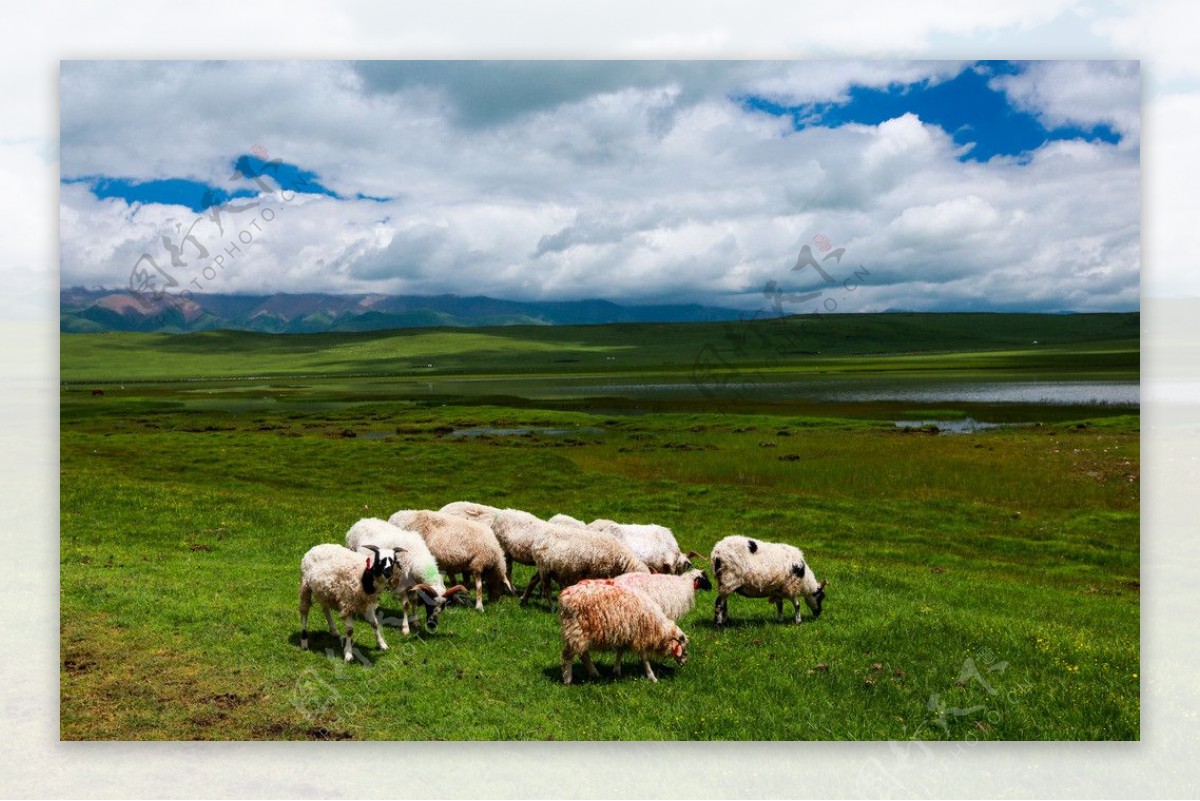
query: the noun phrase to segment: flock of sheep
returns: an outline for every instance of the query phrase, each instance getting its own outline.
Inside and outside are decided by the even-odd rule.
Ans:
[[[591,677],[599,676],[589,656],[592,651],[615,651],[615,675],[620,675],[623,651],[631,651],[641,659],[648,679],[656,681],[650,658],[671,659],[686,663],[688,639],[676,622],[694,608],[696,590],[714,588],[703,571],[692,567],[696,552],[682,553],[670,529],[658,525],[624,524],[602,519],[587,524],[562,514],[545,521],[527,512],[459,501],[437,510],[401,510],[387,521],[368,517],[355,523],[346,534],[346,545],[324,544],[311,548],[302,559],[299,604],[302,627],[301,646],[308,649],[308,615],[314,599],[322,606],[332,637],[340,637],[331,614],[335,610],[344,623],[344,659],[352,660],[353,618],[361,615],[372,627],[380,650],[387,650],[376,611],[384,590],[394,593],[403,605],[402,633],[409,634],[409,612],[418,602],[424,607],[427,629],[435,630],[443,607],[473,581],[476,608],[482,612],[485,586],[491,601],[502,593],[517,594],[511,581],[513,562],[535,566],[536,573],[520,598],[523,605],[539,585],[544,598],[549,599],[553,582],[560,586],[558,605],[563,638],[563,683],[571,684],[574,659],[578,657]],[[771,599],[782,619],[784,598],[793,602],[796,623],[801,623],[801,598],[816,618],[820,616],[827,582],[818,582],[798,547],[730,535],[717,543],[710,554],[717,592],[714,621],[719,628],[727,622],[729,594]]]

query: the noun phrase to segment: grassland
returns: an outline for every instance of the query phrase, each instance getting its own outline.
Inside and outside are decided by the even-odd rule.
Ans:
[[[697,354],[714,343],[722,363],[706,377],[761,376],[806,387],[846,378],[870,381],[1137,377],[1137,315],[1050,317],[885,315],[810,318],[800,333],[771,324],[412,331],[278,337],[247,334],[64,336],[62,341],[61,728],[64,739],[595,739],[1133,739],[1139,737],[1139,426],[1136,408],[830,401],[804,392],[767,397],[751,392],[637,392],[637,387],[694,381]],[[333,639],[318,633],[311,652],[300,651],[295,589],[299,556],[316,542],[337,541],[358,517],[465,499],[553,514],[654,521],[672,526],[684,548],[705,552],[726,533],[797,543],[829,587],[825,615],[800,626],[777,623],[767,602],[732,598],[733,626],[712,628],[710,595],[681,623],[691,639],[691,661],[650,684],[633,672],[612,679],[610,657],[599,658],[602,680],[559,684],[557,621],[549,609],[503,600],[480,613],[465,607],[448,610],[437,633],[409,637],[389,628],[390,652],[379,653],[362,623],[356,639],[364,660],[345,666],[323,654]],[[965,415],[1026,424],[949,437],[896,428],[897,419],[954,419]]]

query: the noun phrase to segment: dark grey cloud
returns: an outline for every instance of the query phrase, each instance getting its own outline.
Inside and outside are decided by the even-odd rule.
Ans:
[[[362,61],[352,64],[368,93],[394,94],[421,90],[435,93],[445,100],[448,113],[456,123],[470,128],[507,123],[525,114],[547,111],[597,95],[633,88],[642,89],[673,85],[682,90],[678,102],[683,105],[736,90],[748,76],[761,73],[766,66],[761,62],[595,61]]]

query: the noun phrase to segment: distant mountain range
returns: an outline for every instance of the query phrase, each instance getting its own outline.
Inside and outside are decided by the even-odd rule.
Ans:
[[[129,292],[73,288],[60,291],[60,331],[67,333],[97,333],[109,331],[135,331],[177,333],[223,329],[244,330],[271,333],[303,333],[364,331],[411,327],[452,326],[565,325],[656,322],[712,322],[738,319],[738,310],[692,304],[625,306],[603,300],[528,302],[501,300],[488,297],[356,295],[302,294],[249,295],[199,294],[186,301],[147,303]]]

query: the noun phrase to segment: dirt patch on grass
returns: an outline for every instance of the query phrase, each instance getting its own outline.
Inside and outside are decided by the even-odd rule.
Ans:
[[[271,693],[230,672],[228,668],[205,659],[192,643],[161,631],[124,628],[112,624],[103,614],[64,614],[61,638],[64,676],[60,686],[60,738],[64,740],[127,740],[304,739],[308,721],[287,721],[292,711],[285,692]],[[268,731],[263,718],[284,725],[277,735]]]

